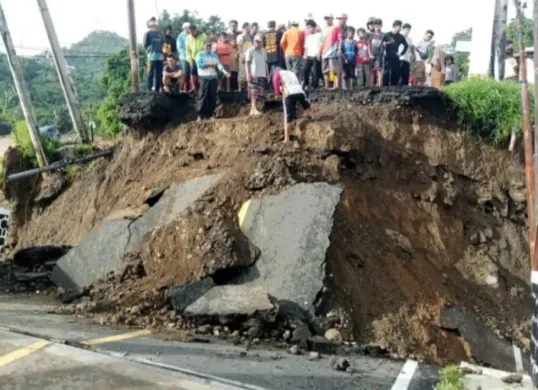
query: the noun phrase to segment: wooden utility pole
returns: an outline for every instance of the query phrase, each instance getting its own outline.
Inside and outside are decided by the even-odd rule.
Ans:
[[[139,63],[138,60],[138,52],[136,32],[135,11],[134,0],[127,0],[128,12],[129,38],[131,70],[132,92],[139,92],[140,90]]]
[[[506,37],[508,13],[508,0],[496,0],[496,4],[494,28],[494,48],[493,57],[496,62],[493,66],[493,72],[497,80],[503,80],[505,71],[506,49]]]
[[[36,155],[39,167],[43,168],[48,164],[41,142],[37,122],[24,78],[20,60],[16,53],[3,10],[0,3],[0,32],[4,44],[6,48],[6,53],[16,89],[27,125],[30,136]]]
[[[75,90],[68,71],[66,63],[52,20],[46,1],[47,0],[37,0],[50,44],[54,62],[70,114],[74,128],[77,134],[82,142],[88,142],[89,138],[80,107],[78,103]]]

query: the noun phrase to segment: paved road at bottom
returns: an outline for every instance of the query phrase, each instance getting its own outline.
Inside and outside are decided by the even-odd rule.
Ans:
[[[339,372],[331,370],[328,357],[309,362],[308,356],[295,356],[263,346],[257,346],[247,351],[242,347],[215,341],[208,344],[165,341],[156,337],[148,330],[110,328],[93,324],[84,319],[47,313],[53,307],[40,297],[0,296],[0,360],[0,389],[112,389],[166,388],[183,389],[226,389],[335,390],[432,390],[438,379],[438,368],[410,361],[398,361],[357,356],[348,357],[353,368],[353,373]]]

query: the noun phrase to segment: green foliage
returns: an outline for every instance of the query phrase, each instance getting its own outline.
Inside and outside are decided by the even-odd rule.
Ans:
[[[533,27],[533,21],[529,18],[525,18],[523,22],[523,40],[525,48],[532,47],[534,42],[532,29]],[[512,20],[507,27],[507,37],[514,41],[514,51],[519,53],[518,39],[517,24],[515,20]]]
[[[440,378],[440,382],[435,388],[435,390],[464,390],[464,386],[461,373],[459,367],[455,365],[451,366],[448,366],[441,370]]]
[[[85,144],[80,144],[76,146],[74,153],[76,157],[82,157],[91,154],[93,151],[93,149],[91,145]]]
[[[491,79],[472,78],[442,88],[455,102],[458,108],[459,119],[462,126],[467,130],[482,137],[490,140],[497,144],[505,143],[509,138],[512,131],[521,132],[522,128],[521,101],[520,84],[509,81],[498,81]],[[531,107],[534,107],[533,98],[531,93]]]
[[[469,71],[469,61],[470,53],[462,52],[455,52],[454,56],[454,62],[458,67],[461,74],[466,77]],[[451,44],[455,49],[457,41],[471,41],[472,37],[472,27],[465,30],[457,33],[453,36]]]
[[[14,123],[13,130],[13,135],[17,146],[21,152],[24,160],[36,168],[38,166],[35,152],[27,126],[25,120],[19,120]],[[59,152],[58,153],[59,144],[58,140],[54,140],[46,136],[41,136],[42,146],[49,162],[57,161],[62,158]]]
[[[158,26],[162,31],[166,26],[171,25],[173,29],[173,33],[175,36],[182,31],[182,25],[186,22],[196,25],[200,30],[206,33],[213,32],[217,34],[226,30],[226,25],[219,16],[212,15],[206,20],[202,19],[197,12],[192,12],[185,9],[182,14],[176,14],[172,15],[168,12],[165,9],[161,14],[158,21]]]

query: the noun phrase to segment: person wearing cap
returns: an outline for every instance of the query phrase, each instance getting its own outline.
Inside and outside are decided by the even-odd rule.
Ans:
[[[180,66],[182,67],[183,73],[182,84],[180,87],[182,91],[187,91],[190,85],[191,69],[190,61],[188,61],[186,48],[187,44],[187,38],[190,32],[190,22],[185,22],[182,26],[182,32],[178,35],[176,43],[177,47]]]
[[[304,47],[305,39],[304,32],[299,29],[299,22],[295,21],[291,21],[291,26],[283,35],[281,42],[281,46],[284,52],[287,70],[293,71],[296,75],[298,79],[302,79],[302,70],[304,51]]]
[[[339,28],[333,25],[334,19],[334,15],[330,14],[324,17],[327,25],[322,32],[321,54],[322,60],[322,70],[324,77],[325,86],[328,90],[330,81],[329,77],[331,73],[335,76],[334,83],[334,88],[339,88],[340,84],[341,67],[340,66],[340,58],[339,53],[341,53],[339,46],[340,36],[340,32]]]
[[[177,45],[176,38],[172,35],[173,29],[171,25],[165,26],[164,33],[163,54],[166,56],[170,55],[177,56]]]
[[[317,88],[319,84],[319,80],[321,76],[320,70],[321,66],[321,54],[320,50],[321,46],[321,33],[316,32],[317,26],[316,22],[313,20],[307,20],[305,34],[306,35],[305,42],[304,58],[305,60],[303,72],[303,87],[308,89],[310,85],[310,77],[312,74],[312,87]]]
[[[261,115],[261,112],[257,109],[256,104],[258,99],[263,98],[265,91],[265,86],[268,80],[269,72],[267,62],[267,56],[264,48],[263,47],[263,40],[260,34],[254,37],[254,46],[249,49],[246,54],[246,76],[247,80],[249,97],[251,102],[251,108],[250,115],[253,116]]]
[[[287,143],[290,141],[291,129],[292,123],[298,119],[296,105],[300,104],[306,113],[310,109],[311,105],[310,101],[308,100],[299,80],[294,72],[277,68],[275,71],[273,78],[273,84],[276,96],[283,96],[284,126],[284,142]]]
[[[218,85],[218,74],[217,70],[221,71],[226,77],[230,77],[230,73],[222,66],[216,53],[215,54],[212,50],[213,41],[207,40],[203,42],[203,49],[196,54],[196,63],[200,84],[196,106],[198,115],[198,121],[211,118],[213,116],[217,101]]]
[[[276,30],[276,22],[271,20],[268,24],[268,29],[263,36],[263,46],[266,52],[269,71],[271,76],[273,73],[275,68],[279,66],[280,60],[280,44],[282,36],[283,35]],[[269,88],[272,89],[272,83]]]
[[[156,18],[152,17],[147,23],[148,29],[143,38],[143,44],[146,50],[148,58],[147,71],[147,87],[148,91],[152,91],[159,92],[162,85],[162,78],[164,55],[162,50],[163,48],[164,38],[162,33],[157,30],[157,25]]]
[[[195,91],[197,83],[198,75],[197,63],[196,60],[198,53],[204,51],[205,44],[207,39],[207,36],[199,31],[196,26],[191,24],[189,28],[190,34],[187,39],[187,58],[191,66],[191,81],[190,79],[191,86],[190,91]]]

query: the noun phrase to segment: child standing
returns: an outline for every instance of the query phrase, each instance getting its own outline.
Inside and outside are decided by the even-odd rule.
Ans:
[[[222,65],[227,72],[231,72],[231,56],[232,48],[230,43],[228,39],[228,35],[225,33],[221,33],[219,37],[216,48],[216,52]],[[226,85],[226,91],[230,91],[230,85],[231,81],[230,78],[222,78],[219,84],[219,89],[223,90]]]
[[[364,28],[360,28],[357,33],[358,37],[357,48],[357,72],[358,84],[360,87],[367,86],[371,86],[371,59],[370,42],[367,38],[366,30]]]
[[[454,60],[452,56],[447,56],[445,62],[445,84],[447,85],[451,84],[455,82],[459,79],[459,72],[458,68],[456,64],[454,64]]]
[[[354,39],[355,31],[353,27],[348,27],[346,30],[346,39],[342,43],[342,51],[344,59],[344,77],[346,84],[346,90],[352,90],[354,86],[354,81],[356,78],[356,68],[357,46],[357,41]]]
[[[238,45],[235,37],[232,37],[230,43],[231,47],[230,58],[230,71],[231,75],[230,80],[230,86],[232,90],[240,91],[240,88],[238,80],[239,70],[239,65],[240,57]]]
[[[374,78],[377,77],[377,86],[382,88],[383,83],[385,52],[385,46],[392,40],[386,34],[382,32],[382,27],[383,23],[381,19],[376,19],[374,23],[374,31],[371,37],[370,44],[371,57],[372,61],[371,79],[371,85],[375,84],[374,83]]]

